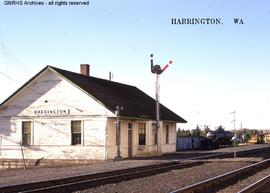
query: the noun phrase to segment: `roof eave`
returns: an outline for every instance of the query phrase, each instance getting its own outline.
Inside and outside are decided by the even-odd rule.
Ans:
[[[155,119],[143,117],[139,117],[123,116],[119,116],[119,118],[129,120],[142,120],[155,121]],[[161,119],[160,121],[165,122],[182,123],[187,123],[187,121],[183,119],[184,120],[165,120]],[[108,117],[111,118],[117,118],[115,117]]]

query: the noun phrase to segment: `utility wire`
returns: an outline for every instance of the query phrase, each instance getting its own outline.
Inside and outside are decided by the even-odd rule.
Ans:
[[[13,78],[9,75],[9,71],[7,63],[7,59],[10,63],[14,64],[14,66],[18,71],[27,75],[29,75],[29,71],[30,71],[28,67],[22,63],[20,59],[13,54],[10,50],[4,43],[3,37],[1,29],[0,30],[0,52],[1,50],[3,57],[4,55],[4,62],[6,67],[7,73],[1,72],[0,70],[0,75],[1,75],[16,83],[21,84],[21,82]],[[74,108],[77,110],[82,111],[82,110],[77,108],[70,105],[64,104],[58,101],[58,102],[50,100],[50,102],[51,102],[63,105],[67,107]],[[38,87],[37,86],[34,90],[32,86],[32,88],[31,91],[37,93],[35,94],[40,95],[44,94],[37,90]],[[16,106],[8,106],[14,109],[20,109],[24,107]],[[54,93],[56,94],[56,98],[59,97],[60,97],[60,93]],[[43,105],[39,106],[42,107],[42,106]]]
[[[2,47],[0,48],[4,54],[10,61],[11,62],[15,65],[16,69],[17,69],[21,72],[26,73],[28,74],[30,70],[29,69],[26,65],[24,65],[20,59],[13,54],[13,52],[11,52],[9,48],[2,42]]]
[[[0,75],[1,74],[6,77],[10,80],[11,80],[17,83],[21,83],[20,82],[14,79],[8,75],[0,71]]]
[[[28,67],[22,63],[22,61],[17,57],[13,53],[5,44],[4,41],[4,39],[1,28],[0,31],[0,50],[3,56],[4,63],[6,68],[6,74],[9,78],[10,76],[9,70],[8,63],[14,64],[12,65],[21,73],[28,75],[30,71]]]

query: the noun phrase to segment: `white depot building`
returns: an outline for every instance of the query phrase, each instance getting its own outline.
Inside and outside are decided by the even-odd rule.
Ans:
[[[116,106],[122,107],[119,113],[120,127],[120,152],[122,157],[131,157],[152,155],[156,155],[158,150],[160,154],[176,151],[176,123],[185,123],[185,120],[164,106],[160,104],[160,118],[161,116],[160,128],[157,135],[154,128],[153,123],[155,123],[155,100],[134,86],[119,83],[89,76],[89,65],[85,64],[81,66],[81,74],[72,72],[49,66],[43,69],[20,88],[0,105],[0,159],[21,159],[23,151],[25,159],[112,159],[117,155],[116,130]]]

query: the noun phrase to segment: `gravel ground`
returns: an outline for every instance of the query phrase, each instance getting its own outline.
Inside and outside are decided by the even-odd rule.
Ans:
[[[250,162],[213,162],[209,163],[206,163],[202,165],[184,169],[178,170],[173,170],[173,171],[148,177],[141,178],[119,183],[115,184],[110,184],[91,189],[82,191],[77,191],[77,193],[127,193],[127,192],[132,193],[165,193],[200,181],[208,179],[208,178],[216,176],[250,164]]]
[[[4,186],[20,184],[41,181],[51,179],[61,178],[66,177],[80,175],[100,172],[128,168],[141,166],[148,165],[156,163],[163,163],[168,161],[160,160],[126,160],[124,161],[115,162],[111,161],[106,161],[98,163],[91,165],[76,166],[60,167],[32,168],[24,170],[23,169],[1,170],[0,173],[0,186]]]

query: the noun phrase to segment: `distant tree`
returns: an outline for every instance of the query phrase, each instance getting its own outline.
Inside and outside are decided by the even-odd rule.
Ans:
[[[191,130],[191,135],[194,136],[202,136],[203,134],[202,130],[200,129],[198,125],[197,125],[196,129]]]
[[[178,137],[178,133],[182,132],[181,131],[181,129],[179,127],[177,130],[177,135]]]
[[[260,134],[260,131],[255,129],[251,129],[253,130],[250,130],[250,134],[252,135],[256,135]]]
[[[208,132],[210,131],[210,129],[207,124],[206,126],[205,124],[204,129],[202,133],[203,134],[201,135],[206,137]]]
[[[181,137],[186,136],[191,136],[191,134],[190,130],[186,130],[182,129],[182,131],[179,127],[177,131],[177,136],[183,136]]]
[[[247,142],[251,139],[251,135],[248,133],[243,133],[242,136],[243,141]]]
[[[263,141],[263,132],[262,130],[250,129],[245,128],[243,129],[238,129],[236,132],[237,136],[243,139],[243,141],[247,142],[251,140],[252,139],[257,141],[257,143],[262,143]]]

